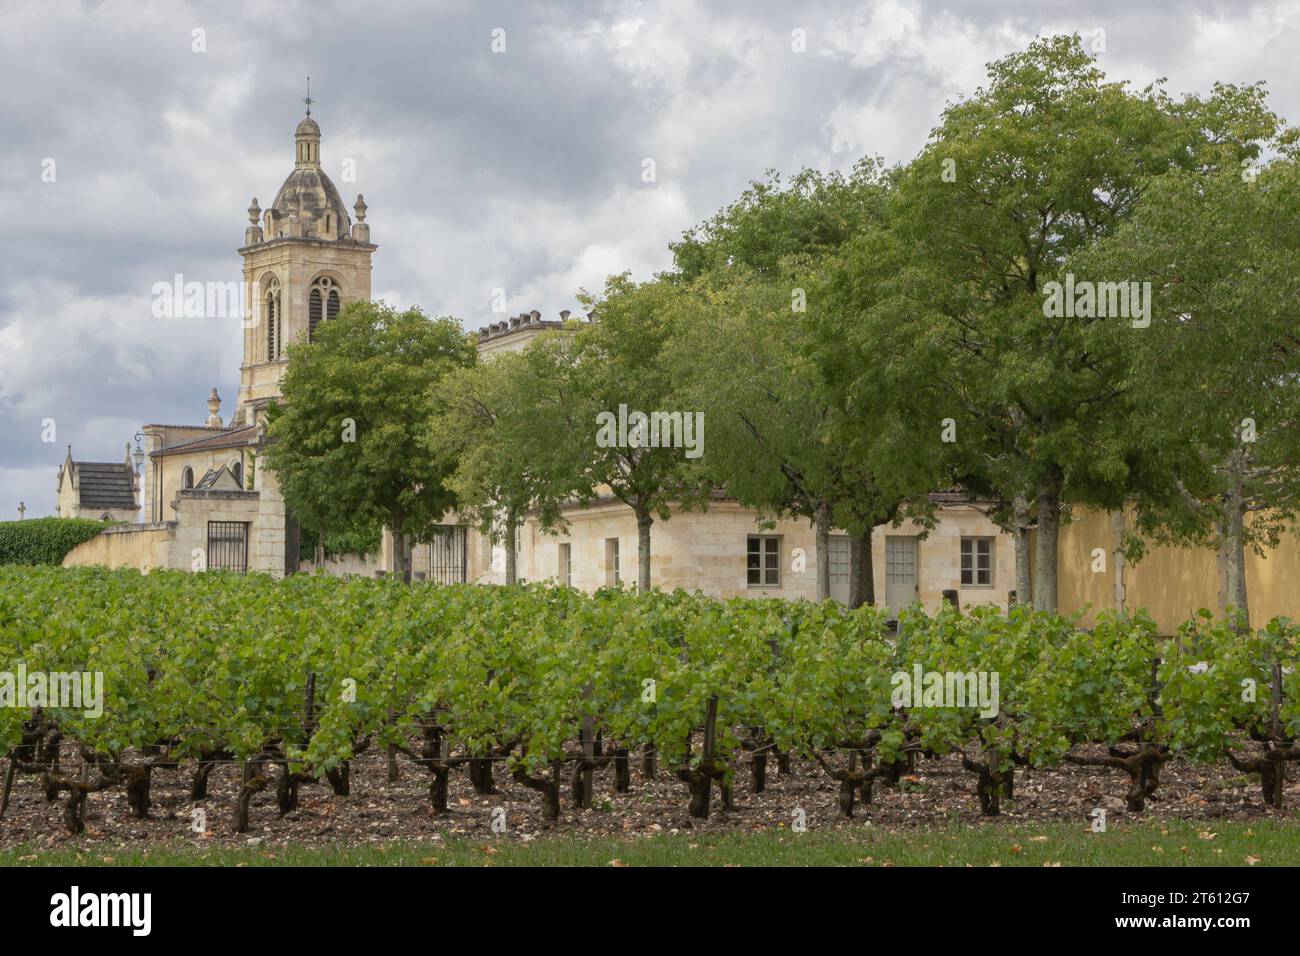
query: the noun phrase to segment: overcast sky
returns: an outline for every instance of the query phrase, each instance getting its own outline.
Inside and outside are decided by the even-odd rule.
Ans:
[[[668,264],[667,243],[726,203],[767,169],[846,169],[866,153],[901,163],[917,152],[946,102],[973,92],[990,60],[1024,47],[1038,33],[1105,31],[1101,63],[1110,76],[1143,84],[1164,75],[1173,94],[1208,90],[1214,81],[1267,81],[1273,108],[1293,121],[1297,115],[1300,2],[994,2],[738,0],[734,2],[396,2],[157,3],[0,0],[0,428],[0,518],[54,513],[57,470],[69,442],[79,460],[118,460],[140,423],[201,423],[214,384],[233,413],[242,351],[238,319],[155,319],[150,288],[178,273],[201,282],[239,280],[246,206],[254,195],[267,207],[293,164],[293,130],[303,112],[304,78],[310,74],[323,163],[348,203],[364,192],[372,228],[374,297],[456,317],[473,330],[493,320],[492,289],[506,289],[508,315],[537,308],[549,318],[622,269],[644,279]],[[356,183],[341,180],[343,159],[355,160]],[[641,182],[646,158],[655,160],[656,183]],[[55,420],[56,442],[42,442],[46,418]],[[504,30],[505,52],[493,52],[493,30]],[[795,29],[806,35],[806,52],[792,50]],[[52,158],[54,182],[42,180]]]

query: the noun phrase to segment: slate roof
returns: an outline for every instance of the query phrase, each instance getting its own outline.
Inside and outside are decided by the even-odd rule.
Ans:
[[[130,467],[123,463],[74,462],[78,479],[79,502],[82,507],[97,509],[114,509],[118,508],[133,509],[138,507],[134,493],[133,473]]]

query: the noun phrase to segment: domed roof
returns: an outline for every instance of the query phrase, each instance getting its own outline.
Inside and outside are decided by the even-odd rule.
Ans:
[[[319,151],[320,131],[318,124],[308,114],[295,129],[295,167],[279,190],[267,212],[268,222],[267,239],[289,236],[311,238],[344,239],[350,236],[351,222],[347,208],[335,186],[321,168]]]
[[[347,209],[337,189],[327,175],[317,166],[303,166],[293,170],[280,188],[271,207],[278,227],[292,216],[296,216],[299,224],[298,236],[333,239],[347,238],[351,224]]]

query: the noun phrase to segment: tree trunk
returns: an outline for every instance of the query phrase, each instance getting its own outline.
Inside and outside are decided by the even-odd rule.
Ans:
[[[849,607],[875,606],[874,575],[872,542],[874,529],[869,527],[864,533],[850,535],[850,592]]]
[[[816,568],[816,601],[821,602],[830,599],[830,548],[831,510],[827,503],[822,502],[817,505],[814,523],[815,527]]]
[[[1028,496],[1022,492],[1018,492],[1013,499],[1013,540],[1014,544],[1016,604],[1031,606],[1033,597],[1031,571],[1030,538],[1031,511]]]
[[[1039,611],[1056,612],[1058,608],[1057,568],[1058,546],[1061,512],[1061,475],[1057,472],[1039,484],[1037,496],[1038,506],[1038,531],[1036,545],[1034,576],[1034,608]]]
[[[395,512],[392,516],[390,531],[393,544],[393,566],[390,570],[391,574],[405,583],[410,583],[410,572],[406,557],[406,539],[404,529],[404,517],[401,512]]]
[[[508,508],[506,515],[506,522],[504,542],[505,550],[505,584],[510,585],[517,583],[517,535],[518,517],[515,508]]]
[[[1245,547],[1244,508],[1239,480],[1234,480],[1234,487],[1225,498],[1219,531],[1224,555],[1223,578],[1223,610],[1225,615],[1230,607],[1241,615],[1240,622],[1243,629],[1249,629],[1249,610],[1245,562]]]
[[[638,542],[638,590],[642,593],[647,593],[651,588],[651,527],[654,519],[649,510],[640,506],[635,509],[637,518]]]

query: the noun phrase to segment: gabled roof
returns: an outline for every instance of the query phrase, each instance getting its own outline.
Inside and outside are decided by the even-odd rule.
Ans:
[[[134,475],[132,469],[124,463],[73,462],[80,506],[93,509],[133,509],[138,507],[134,490]]]
[[[209,469],[194,486],[194,490],[244,490],[227,466],[223,464],[217,468]]]

